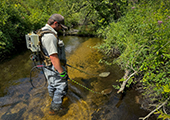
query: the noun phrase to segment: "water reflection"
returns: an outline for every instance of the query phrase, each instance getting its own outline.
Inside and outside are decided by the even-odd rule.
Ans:
[[[29,77],[29,72],[32,66],[32,62],[33,61],[29,60],[29,56],[31,53],[32,52],[28,51],[26,53],[18,55],[18,56],[14,58],[16,59],[9,60],[5,62],[0,64],[0,77],[1,75],[0,80],[0,97],[2,97],[8,94],[10,94],[10,92],[8,88],[11,86],[19,84],[26,78]]]
[[[59,38],[63,39],[66,46],[65,48],[67,55],[67,57],[76,50],[77,47],[81,45],[81,43],[82,43],[89,39],[88,37],[79,37],[75,36],[69,37],[71,36],[64,36],[66,37],[61,37]]]

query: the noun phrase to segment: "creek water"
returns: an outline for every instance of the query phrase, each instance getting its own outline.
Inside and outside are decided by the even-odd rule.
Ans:
[[[47,86],[39,88],[33,88],[29,82],[30,72],[31,68],[34,66],[33,62],[29,59],[31,53],[29,50],[19,55],[12,59],[0,64],[0,120],[65,120],[138,120],[139,117],[146,116],[148,112],[140,108],[139,99],[138,93],[133,90],[127,91],[125,95],[115,93],[117,92],[112,86],[112,84],[117,84],[116,80],[121,78],[123,75],[123,71],[116,65],[110,66],[97,62],[104,56],[92,47],[101,42],[100,38],[94,38],[71,36],[67,36],[63,38],[66,46],[67,63],[77,68],[87,72],[91,74],[99,74],[103,72],[109,72],[111,73],[108,77],[104,78],[97,76],[89,75],[72,68],[68,68],[68,73],[70,78],[87,87],[92,90],[100,93],[103,90],[110,88],[112,89],[112,93],[108,95],[97,94],[90,91],[76,84],[69,80],[69,88],[67,96],[63,99],[63,105],[66,109],[61,113],[57,115],[50,116],[48,112],[50,108],[51,99],[48,94]],[[45,79],[41,71],[36,72],[37,79],[34,75],[34,79],[40,81],[38,82],[44,85]]]

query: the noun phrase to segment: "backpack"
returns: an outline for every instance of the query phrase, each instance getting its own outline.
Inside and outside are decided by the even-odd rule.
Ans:
[[[26,41],[27,49],[30,49],[33,53],[30,58],[32,60],[35,62],[40,61],[40,62],[44,62],[46,66],[50,66],[52,64],[50,58],[44,54],[44,52],[42,50],[42,46],[41,39],[44,34],[51,33],[58,39],[58,37],[55,33],[50,30],[46,29],[44,30],[40,29],[34,32],[30,33],[29,32],[26,36],[25,34]]]

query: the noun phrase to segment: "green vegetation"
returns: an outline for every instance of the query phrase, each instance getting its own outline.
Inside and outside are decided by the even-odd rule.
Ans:
[[[38,0],[29,0],[25,1],[19,0],[1,0],[0,5],[1,5],[0,14],[1,12],[0,21],[0,41],[0,52],[1,60],[9,55],[14,54],[10,52],[15,52],[15,53],[23,47],[25,47],[25,34],[26,34],[33,30],[36,30],[42,27],[46,22],[48,17],[50,16],[51,12],[49,8],[48,4],[52,7],[57,7],[53,2],[49,2],[49,0],[44,1]],[[52,4],[55,6],[50,5],[50,4]],[[47,7],[44,6],[47,5]],[[58,11],[53,11],[56,12]]]
[[[82,0],[1,0],[0,5],[1,5],[0,14],[1,12],[0,21],[0,56],[1,56],[0,61],[13,53],[10,52],[19,52],[17,51],[21,49],[21,46],[25,47],[25,34],[38,29],[45,25],[48,19],[53,13],[57,13],[61,14],[65,17],[66,25],[70,27],[75,26],[80,24],[81,25],[81,30],[79,34],[96,34],[96,30],[102,26],[104,26],[108,25],[111,21],[111,20],[116,19],[120,17],[124,7],[125,3],[119,2],[114,2],[106,0],[101,0],[97,1],[89,0],[86,1]],[[87,25],[88,23],[88,26],[84,26]]]
[[[115,63],[120,65],[122,69],[128,71],[127,73],[129,73],[126,79],[123,78],[117,81],[125,83],[120,86],[112,85],[116,88],[120,90],[117,92],[122,92],[125,86],[128,87],[133,84],[139,87],[136,88],[143,91],[142,93],[147,100],[149,100],[150,107],[156,106],[156,107],[160,106],[164,106],[164,110],[168,108],[170,104],[169,100],[170,86],[170,39],[169,41],[170,33],[170,1],[161,1],[153,2],[147,1],[149,2],[143,2],[139,4],[129,5],[127,13],[116,22],[112,22],[104,31],[100,30],[98,31],[107,37],[104,44],[98,47],[106,54],[112,56],[114,49],[118,49],[120,51],[121,55],[117,58],[113,60],[105,61],[101,61],[111,65]],[[166,118],[170,118],[166,113],[162,111],[156,113],[160,113],[160,117]],[[161,105],[165,101],[168,102],[164,105]]]
[[[99,50],[104,52],[110,58],[107,60],[102,60],[99,62],[104,62],[109,65],[116,64],[120,65],[121,68],[126,71],[127,76],[117,81],[122,84],[121,86],[113,85],[120,92],[124,91],[124,87],[129,87],[132,85],[138,86],[137,89],[141,91],[144,97],[148,100],[150,104],[154,103],[154,107],[160,109],[153,111],[160,114],[159,118],[170,118],[165,111],[170,109],[167,108],[170,106],[169,98],[170,88],[170,53],[169,55],[170,47],[169,33],[170,31],[170,2],[167,0],[145,0],[141,1],[137,0],[87,0],[1,0],[0,5],[1,5],[0,12],[1,13],[0,20],[0,61],[5,58],[13,52],[17,52],[22,46],[26,47],[25,42],[25,34],[31,31],[36,30],[45,25],[47,20],[51,14],[56,13],[62,14],[65,17],[66,25],[70,27],[80,26],[80,34],[93,34],[105,38],[103,44],[97,47]],[[114,56],[118,54],[120,55],[116,58]],[[153,110],[153,106],[151,106],[151,110]]]

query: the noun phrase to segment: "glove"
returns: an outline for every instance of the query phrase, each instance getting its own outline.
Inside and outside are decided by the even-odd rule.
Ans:
[[[62,80],[67,80],[69,78],[67,72],[66,71],[62,71],[64,72],[60,73],[60,76]]]

